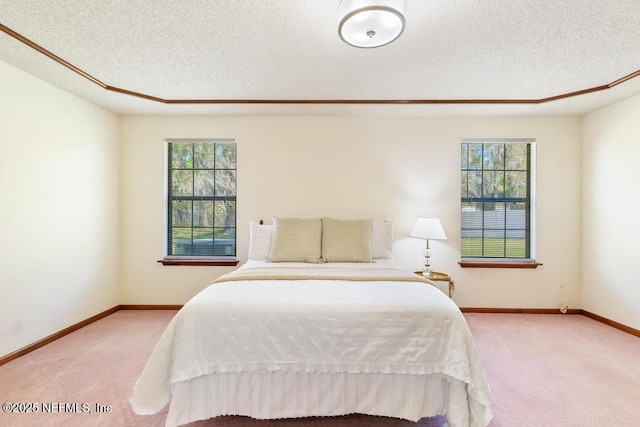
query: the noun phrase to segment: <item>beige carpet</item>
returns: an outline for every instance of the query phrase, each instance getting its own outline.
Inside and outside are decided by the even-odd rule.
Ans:
[[[492,427],[640,427],[640,339],[580,315],[486,314],[465,314],[473,334],[486,374],[494,394]]]
[[[588,426],[636,427],[640,422],[640,339],[616,330],[579,315],[467,314],[467,319],[473,333],[495,395],[493,409],[495,416],[491,427]],[[171,311],[120,311],[112,315],[44,347],[0,367],[0,400],[4,403],[26,403],[20,409],[39,408],[37,413],[0,413],[0,426],[163,426],[166,412],[150,416],[138,416],[131,411],[128,401],[133,385],[158,337],[175,312]],[[445,427],[447,421],[441,417],[425,419],[418,423],[386,418],[354,415],[342,417],[295,420],[260,421],[242,417],[224,417],[191,424],[190,427],[345,427],[349,426],[396,427]],[[51,412],[43,413],[43,403]],[[96,405],[106,411],[98,414]]]

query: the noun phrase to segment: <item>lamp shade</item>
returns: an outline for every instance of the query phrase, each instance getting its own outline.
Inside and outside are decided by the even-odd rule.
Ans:
[[[392,42],[402,34],[405,25],[404,10],[404,0],[341,0],[339,7],[339,36],[347,43],[353,46],[363,48],[371,48],[383,46]]]
[[[435,218],[428,218],[420,217],[416,222],[410,233],[410,237],[418,238],[428,240],[446,240],[447,238],[441,223],[439,219]]]

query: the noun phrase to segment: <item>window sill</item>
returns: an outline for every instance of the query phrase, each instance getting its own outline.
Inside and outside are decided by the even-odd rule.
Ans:
[[[230,258],[210,258],[196,259],[192,258],[188,259],[180,258],[164,258],[156,261],[166,266],[236,266],[240,261],[236,258]]]
[[[495,261],[463,260],[459,262],[460,266],[464,268],[513,268],[530,269],[534,269],[544,264],[534,261]]]

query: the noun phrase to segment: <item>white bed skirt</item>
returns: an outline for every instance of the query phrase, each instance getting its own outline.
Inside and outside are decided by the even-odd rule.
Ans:
[[[275,371],[271,372],[254,372],[226,373],[204,376],[173,384],[171,401],[166,426],[176,426],[223,415],[243,415],[258,419],[292,418],[312,416],[336,416],[356,413],[401,418],[416,421],[424,417],[443,415],[447,417],[450,427],[473,427],[486,425],[491,417],[490,409],[479,402],[470,400],[465,383],[440,375],[383,374],[375,373],[316,373]]]

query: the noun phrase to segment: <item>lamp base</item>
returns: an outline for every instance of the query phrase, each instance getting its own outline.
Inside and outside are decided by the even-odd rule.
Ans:
[[[432,270],[431,264],[430,262],[431,254],[431,250],[429,245],[429,241],[430,240],[426,239],[426,246],[424,250],[425,262],[425,264],[423,270],[423,276],[427,277],[431,274]]]

